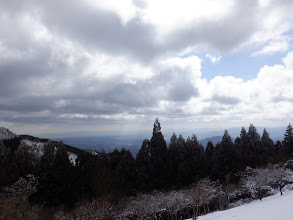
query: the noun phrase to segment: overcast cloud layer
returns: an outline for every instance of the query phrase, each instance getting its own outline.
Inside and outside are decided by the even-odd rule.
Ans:
[[[0,0],[0,126],[6,126],[17,132],[44,133],[56,132],[64,130],[95,130],[100,131],[125,129],[148,128],[157,116],[167,124],[193,128],[245,126],[251,123],[261,126],[283,126],[288,124],[293,117],[293,57],[292,46],[293,2],[288,0],[225,0],[221,1],[213,0],[200,1],[132,0],[121,1],[113,0],[102,1],[90,0],[77,1],[67,0],[60,1],[50,0],[39,1],[35,0],[18,1],[14,0]],[[278,54],[283,56],[282,62],[277,62],[273,65],[266,65],[259,69],[256,77],[247,80],[245,76],[238,78],[232,75],[223,77],[220,69],[217,76],[208,81],[204,76],[201,69],[203,61],[213,65],[219,63],[227,54],[242,54],[256,58],[261,56],[265,59]]]

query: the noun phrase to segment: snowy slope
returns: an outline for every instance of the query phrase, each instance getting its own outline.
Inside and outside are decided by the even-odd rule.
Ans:
[[[0,127],[0,139],[7,140],[7,139],[11,139],[16,137],[16,134],[15,134],[8,129],[3,127]]]
[[[44,145],[47,144],[41,141],[34,141],[26,139],[24,139],[20,142],[23,143],[30,147],[29,149],[31,153],[37,157],[37,158],[41,158],[42,155],[43,157],[44,151]],[[68,157],[70,161],[74,166],[75,164],[75,160],[76,160],[78,156],[75,154],[71,152],[67,151]],[[55,150],[57,150],[56,148]]]
[[[43,157],[44,151],[44,147],[45,143],[41,142],[33,141],[26,139],[22,140],[21,143],[23,143],[29,146],[30,146],[30,150],[32,154],[34,154],[37,158],[41,158],[42,155]]]
[[[293,220],[293,212],[292,208],[293,200],[293,191],[288,191],[290,192],[285,192],[283,196],[277,195],[265,198],[261,201],[256,201],[237,207],[228,210],[211,213],[207,215],[198,217],[197,220]]]

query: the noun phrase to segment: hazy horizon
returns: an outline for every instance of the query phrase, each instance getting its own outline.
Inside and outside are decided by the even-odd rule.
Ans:
[[[110,136],[108,137],[127,138],[139,138],[142,140],[146,138],[149,139],[152,137],[152,126],[148,130],[126,131],[117,130],[100,132],[94,131],[75,131],[67,132],[65,129],[63,132],[49,133],[30,133],[26,132],[22,133],[15,133],[19,135],[29,135],[38,137],[43,138],[55,139],[70,138],[105,137]],[[232,138],[235,138],[239,136],[242,128],[243,127],[248,131],[249,124],[248,126],[224,128],[207,129],[209,128],[201,129],[181,129],[179,126],[176,130],[164,128],[162,124],[162,133],[167,141],[168,141],[173,133],[177,135],[181,134],[185,138],[194,134],[196,135],[199,140],[200,140],[217,136],[222,136],[227,129]],[[258,132],[261,136],[264,128],[267,130],[273,140],[282,139],[286,130],[287,126],[282,127],[268,127],[256,126]],[[15,131],[9,128],[12,132]]]

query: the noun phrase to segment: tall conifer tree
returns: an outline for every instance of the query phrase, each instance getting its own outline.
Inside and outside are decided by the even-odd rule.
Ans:
[[[287,155],[288,156],[293,153],[293,129],[291,125],[292,124],[289,124],[284,135],[284,139],[282,143],[282,150],[283,154]]]
[[[164,187],[167,183],[167,146],[161,131],[161,126],[159,121],[158,118],[156,118],[153,129],[153,135],[150,142],[150,172],[152,185],[156,188],[160,188]]]

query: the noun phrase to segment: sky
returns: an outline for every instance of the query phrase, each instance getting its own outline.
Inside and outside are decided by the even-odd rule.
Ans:
[[[0,126],[9,128],[17,133],[25,133],[34,135],[65,132],[88,131],[100,133],[112,131],[128,131],[151,130],[156,116],[160,119],[162,128],[176,130],[185,129],[211,129],[248,126],[252,123],[257,126],[270,127],[287,126],[293,119],[293,54],[292,42],[293,24],[293,0],[204,0],[106,0],[41,0],[0,0]]]

